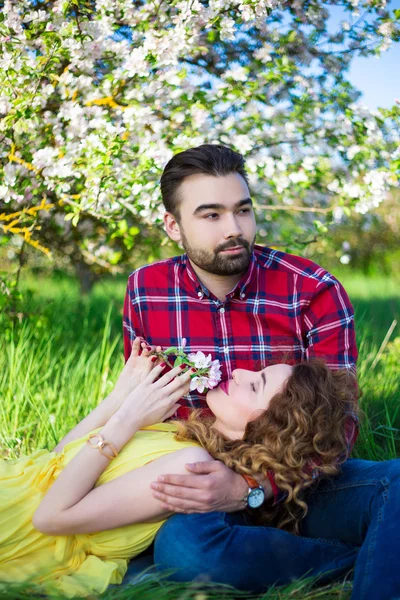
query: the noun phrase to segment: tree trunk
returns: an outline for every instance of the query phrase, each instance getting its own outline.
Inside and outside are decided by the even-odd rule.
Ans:
[[[91,291],[95,282],[97,281],[98,277],[90,268],[85,262],[80,262],[74,265],[75,269],[76,275],[80,283],[80,290],[81,296],[87,296]]]

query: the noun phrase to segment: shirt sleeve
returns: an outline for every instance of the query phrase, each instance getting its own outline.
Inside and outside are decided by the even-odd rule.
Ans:
[[[134,291],[132,288],[132,275],[128,280],[124,303],[123,314],[123,328],[124,350],[125,362],[129,357],[131,352],[133,340],[139,336],[145,338],[140,320],[133,305]]]
[[[310,303],[304,314],[303,319],[305,328],[306,348],[306,358],[321,357],[326,360],[328,367],[335,369],[347,368],[355,374],[356,370],[357,351],[354,327],[354,311],[347,294],[340,282],[330,275],[327,282],[320,282]]]
[[[357,350],[354,326],[354,311],[347,294],[340,282],[327,273],[326,281],[318,283],[311,301],[303,316],[303,321],[305,328],[306,352],[305,356],[307,360],[314,357],[324,358],[328,366],[332,369],[348,369],[355,374],[356,370]],[[349,412],[346,420],[345,431],[347,446],[347,456],[349,456],[358,435],[358,419],[356,415]],[[273,505],[280,503],[287,497],[287,493],[279,490],[276,484],[273,472],[269,470],[268,477],[274,494]],[[318,467],[311,467],[307,470],[315,479],[319,477]]]
[[[354,311],[347,294],[344,288],[337,279],[330,275],[325,282],[318,285],[314,296],[304,316],[304,321],[306,328],[306,337],[308,342],[306,352],[307,359],[314,357],[323,357],[331,369],[347,369],[356,375],[356,363],[358,354],[355,335],[354,322]],[[358,419],[356,415],[349,412],[346,422],[346,427],[345,431],[348,449],[347,455],[349,455],[358,435]],[[355,390],[357,394],[357,383]]]

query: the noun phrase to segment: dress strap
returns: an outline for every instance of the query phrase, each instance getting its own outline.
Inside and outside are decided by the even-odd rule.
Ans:
[[[151,425],[140,429],[140,431],[144,431],[149,430],[165,432],[173,432],[173,433],[177,431],[177,426],[169,423],[156,423],[158,424]]]

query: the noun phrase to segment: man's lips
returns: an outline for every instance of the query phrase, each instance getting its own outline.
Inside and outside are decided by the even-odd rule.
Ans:
[[[238,246],[236,247],[230,248],[220,251],[226,253],[230,253],[235,254],[241,252],[244,248],[244,246]]]
[[[225,381],[226,382],[221,382],[220,386],[219,386],[226,395],[229,395],[229,382]]]

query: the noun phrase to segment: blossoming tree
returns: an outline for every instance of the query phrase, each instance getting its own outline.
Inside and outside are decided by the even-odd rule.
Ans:
[[[17,236],[46,253],[52,251],[81,266],[110,272],[140,247],[157,257],[161,243],[159,178],[164,165],[174,153],[205,142],[227,143],[245,155],[259,218],[261,239],[293,247],[349,214],[373,211],[397,183],[400,163],[399,140],[399,106],[372,111],[358,102],[359,94],[345,77],[353,56],[378,55],[400,39],[400,10],[387,11],[384,0],[289,0],[95,0],[3,0],[0,18],[0,226],[7,239]],[[336,27],[329,18],[330,12],[340,10],[341,22]]]

